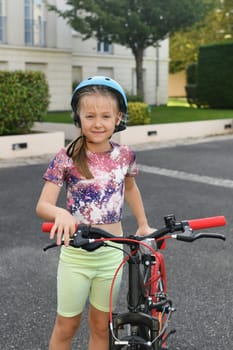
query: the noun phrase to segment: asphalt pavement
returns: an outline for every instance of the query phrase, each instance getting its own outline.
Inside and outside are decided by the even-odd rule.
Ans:
[[[232,348],[233,340],[233,310],[232,299],[233,279],[232,275],[233,259],[232,251],[233,243],[232,227],[233,221],[233,163],[232,158],[233,136],[196,140],[190,140],[185,142],[172,144],[137,146],[137,160],[140,170],[137,181],[141,190],[146,210],[151,226],[158,227],[163,226],[163,215],[174,213],[179,220],[225,214],[228,224],[225,228],[220,228],[216,231],[226,234],[226,242],[204,239],[191,244],[182,243],[177,241],[169,241],[164,252],[167,266],[169,296],[171,297],[177,310],[171,321],[171,328],[176,328],[177,332],[169,340],[171,350],[217,350],[228,350]],[[0,227],[0,350],[16,349],[21,350],[46,350],[56,314],[56,272],[59,250],[55,249],[44,253],[43,248],[48,242],[47,235],[40,232],[41,220],[36,217],[35,208],[43,183],[41,178],[51,156],[6,161],[0,160],[0,192],[1,196]],[[85,311],[80,331],[74,341],[72,349],[87,349],[88,330]],[[136,228],[136,223],[128,207],[125,206],[123,223],[125,234],[133,233]],[[119,309],[124,310],[126,289],[126,280],[123,280],[122,293],[119,299]],[[63,191],[60,201],[63,203],[65,196]]]

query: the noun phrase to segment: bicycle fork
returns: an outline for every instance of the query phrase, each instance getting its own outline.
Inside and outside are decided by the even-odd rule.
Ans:
[[[159,350],[159,346],[157,341],[159,334],[159,322],[157,318],[143,312],[143,307],[140,303],[140,300],[143,295],[142,290],[140,271],[140,258],[138,254],[135,254],[128,262],[129,271],[128,278],[128,283],[129,287],[128,292],[128,312],[114,315],[112,323],[112,328],[110,325],[110,350],[121,349],[130,349],[135,350],[144,349]]]

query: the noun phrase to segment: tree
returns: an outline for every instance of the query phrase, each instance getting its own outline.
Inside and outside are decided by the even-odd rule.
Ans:
[[[118,0],[66,0],[67,7],[67,11],[61,11],[55,6],[49,6],[49,9],[56,12],[67,21],[73,29],[82,34],[83,41],[94,36],[100,41],[106,41],[110,43],[117,43],[131,49],[133,55],[135,59],[136,69],[137,91],[137,96],[143,96],[143,57],[145,49],[151,46],[157,46],[159,42],[164,39],[170,34],[190,26],[197,21],[201,19],[208,9],[208,1],[199,0]]]
[[[214,7],[203,20],[196,23],[188,30],[176,33],[170,38],[170,59],[171,57],[170,72],[176,72],[185,69],[190,63],[198,61],[198,50],[201,45],[225,41],[233,38],[233,4],[232,0],[211,0],[215,5]]]

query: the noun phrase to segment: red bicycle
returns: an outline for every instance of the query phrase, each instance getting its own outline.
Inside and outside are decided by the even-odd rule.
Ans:
[[[109,350],[127,349],[136,350],[163,350],[168,349],[166,344],[168,337],[176,330],[169,330],[169,323],[172,313],[175,309],[167,293],[166,272],[164,258],[160,250],[164,248],[167,239],[174,239],[190,243],[198,239],[205,238],[212,238],[225,240],[225,236],[218,233],[198,232],[202,230],[226,225],[226,220],[224,216],[211,217],[191,220],[177,221],[174,215],[168,215],[164,217],[165,226],[151,234],[143,237],[133,236],[121,237],[113,235],[100,229],[85,225],[79,225],[76,232],[70,242],[73,247],[90,250],[97,249],[102,246],[108,247],[112,241],[128,246],[129,250],[124,249],[125,255],[122,262],[116,271],[112,283],[113,289],[115,278],[125,263],[128,263],[128,277],[127,312],[113,313],[112,306],[112,292],[110,292],[109,300],[110,304],[109,343]],[[42,229],[45,233],[51,230],[53,223],[43,223]],[[44,248],[44,250],[58,246],[54,243]]]

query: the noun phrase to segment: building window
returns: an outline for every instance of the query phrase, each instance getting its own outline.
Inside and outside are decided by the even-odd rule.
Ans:
[[[43,0],[25,0],[24,5],[24,10],[25,32],[25,45],[40,46],[45,46],[45,27],[46,23],[44,19],[44,9]]]
[[[8,70],[8,62],[6,61],[0,61],[0,71],[4,71]]]
[[[0,0],[0,43],[6,43],[6,23],[5,6],[5,0]]]
[[[111,67],[97,67],[97,71],[98,75],[105,76],[112,78],[114,78],[114,69]]]
[[[73,66],[72,69],[72,92],[76,87],[83,79],[83,73],[82,66]]]
[[[99,53],[106,54],[112,54],[112,44],[109,44],[109,43],[105,41],[106,42],[100,42],[100,40],[97,44],[97,50]]]
[[[28,71],[40,71],[44,73],[46,76],[47,74],[47,64],[45,63],[41,63],[29,62],[25,62],[25,70]]]

